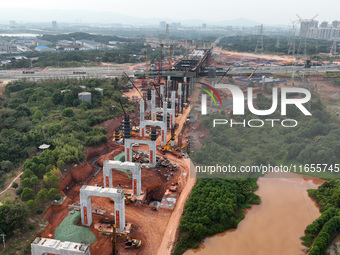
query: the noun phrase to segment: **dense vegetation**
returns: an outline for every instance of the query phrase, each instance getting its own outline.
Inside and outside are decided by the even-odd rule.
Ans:
[[[250,199],[254,203],[258,203],[258,197],[253,192],[256,188],[256,179],[198,179],[196,184],[191,193],[190,197],[185,205],[183,218],[181,220],[179,228],[180,234],[176,247],[173,254],[181,254],[189,247],[198,248],[198,242],[202,241],[207,236],[222,232],[227,229],[236,227],[238,223],[244,216],[242,210],[248,203]]]
[[[6,177],[15,167],[19,167],[24,163],[22,168],[23,172],[20,181],[20,186],[16,184],[12,185],[16,190],[16,194],[26,203],[6,201],[4,205],[0,207],[0,228],[9,236],[23,223],[28,215],[41,212],[46,202],[60,198],[58,192],[59,182],[62,175],[60,170],[71,169],[71,165],[85,162],[85,148],[107,143],[106,128],[98,127],[94,125],[115,117],[122,112],[118,106],[117,100],[118,96],[129,111],[134,110],[134,105],[125,98],[121,98],[120,87],[126,80],[113,79],[112,81],[96,79],[78,80],[69,80],[46,80],[39,82],[32,82],[24,80],[16,81],[7,85],[5,92],[6,100],[0,102],[0,187],[2,188]],[[85,90],[92,93],[92,103],[80,102],[78,98],[78,92],[84,91],[79,85],[87,86]],[[38,154],[38,146],[44,143],[51,145],[51,149]],[[103,96],[93,88],[100,87],[104,89]],[[18,211],[9,216],[3,217],[7,212],[13,210]],[[16,218],[19,223],[13,223]],[[63,94],[60,90],[66,90]],[[20,216],[25,213],[25,217]]]
[[[150,48],[143,45],[143,43],[128,43],[120,46],[119,49],[104,50],[74,51],[41,52],[28,52],[24,54],[28,58],[34,58],[34,60],[28,59],[14,60],[11,64],[6,66],[6,68],[20,68],[39,67],[43,68],[48,66],[63,67],[67,67],[90,66],[98,65],[102,62],[127,63],[134,63],[140,61],[133,55],[140,54],[144,54],[141,50],[145,48]],[[152,51],[149,49],[150,53]]]
[[[244,119],[282,119],[279,109],[270,116],[254,116],[248,110],[244,116],[228,116],[223,112],[201,116],[202,124],[209,130],[209,135],[200,148],[189,155],[196,165],[232,165],[236,166],[245,165],[252,165],[257,166],[261,164],[286,165],[293,163],[300,164],[309,163],[324,163],[335,164],[340,156],[340,130],[339,126],[328,113],[317,96],[313,94],[310,106],[305,106],[311,109],[312,115],[306,117],[293,107],[287,107],[287,118],[295,118],[299,124],[293,128],[284,128],[278,122],[273,128],[269,122],[260,128],[243,127],[237,126],[232,128],[227,125],[218,125],[213,129],[213,119],[228,119],[232,118],[240,122]],[[204,178],[198,180],[185,207],[184,214],[179,228],[180,232],[177,245],[173,254],[182,254],[188,247],[194,248],[198,247],[197,243],[201,241],[204,237],[236,227],[238,221],[242,219],[242,209],[245,202],[251,199],[253,190],[253,179],[208,179]],[[269,109],[271,105],[271,99],[259,94],[256,103],[258,109]],[[212,177],[232,177],[223,173]],[[206,174],[199,174],[198,177],[206,177]],[[340,200],[340,187],[339,189],[339,202]]]
[[[247,36],[234,36],[222,38],[219,44],[222,47],[233,51],[246,52],[254,52],[259,38],[259,36],[245,35]],[[288,54],[289,46],[289,42],[292,42],[291,38],[280,36],[281,37],[269,36],[263,35],[263,45],[265,53]],[[308,55],[322,53],[329,53],[332,42],[326,40],[314,39],[306,39],[306,54]],[[295,54],[299,54],[303,55],[304,53],[305,44],[304,39],[295,38]],[[276,43],[279,41],[279,44]]]
[[[142,42],[142,39],[140,39],[121,37],[108,35],[92,34],[80,32],[74,32],[76,33],[60,34],[53,35],[51,34],[46,34],[39,37],[38,39],[49,41],[55,43],[61,40],[67,40],[71,41],[78,40],[84,40],[84,39],[88,40],[92,40],[100,43],[109,44],[110,41],[125,42],[134,42],[138,41]]]
[[[66,51],[44,52],[40,52],[34,51],[23,54],[29,59],[14,60],[10,63],[2,67],[7,69],[22,68],[39,67],[43,68],[46,67],[69,67],[92,66],[100,65],[101,62],[108,62],[121,64],[124,63],[136,63],[145,61],[144,53],[146,50],[148,61],[154,63],[159,61],[161,48],[159,47],[153,48],[149,45],[145,45],[142,43],[128,43],[120,45],[117,49],[96,50],[80,51]],[[178,55],[186,53],[183,47],[174,47],[173,52],[174,56]],[[164,48],[163,59],[164,61],[165,50]]]
[[[245,128],[238,126],[231,128],[227,125],[217,125],[214,129],[212,125],[214,119],[230,119],[223,112],[200,117],[203,123],[210,133],[209,138],[204,142],[202,147],[190,156],[196,164],[204,164],[209,162],[209,165],[229,163],[236,166],[245,165],[252,165],[269,164],[276,165],[292,163],[304,164],[317,163],[322,163],[335,164],[340,156],[340,129],[336,121],[333,120],[319,100],[315,98],[310,105],[312,116],[304,117],[298,109],[288,106],[286,118],[292,118],[298,120],[298,125],[293,128],[284,128],[277,121],[273,128],[268,121],[262,128]],[[232,116],[232,118],[240,122],[244,119],[247,121],[251,119],[283,119],[280,115],[279,109],[270,116],[256,116],[247,111],[245,116]],[[272,101],[263,95],[258,94],[257,107],[260,109],[269,109]]]
[[[303,244],[311,248],[309,254],[316,255],[322,255],[324,254],[329,243],[336,233],[340,231],[340,180],[336,179],[333,179],[328,182],[326,182],[320,186],[317,190],[308,190],[308,194],[316,201],[320,208],[322,215],[311,224],[306,227],[305,234],[301,239],[303,240]]]

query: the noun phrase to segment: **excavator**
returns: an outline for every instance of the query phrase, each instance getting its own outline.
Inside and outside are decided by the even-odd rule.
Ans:
[[[170,152],[170,153],[178,158],[182,158],[182,154],[171,147],[171,140],[175,140],[175,131],[174,133],[175,128],[173,126],[171,129],[171,135],[170,139],[166,142],[164,146],[160,148],[158,148],[163,155],[164,155],[168,152]]]
[[[254,75],[256,71],[260,66],[256,66],[256,68],[254,70],[247,79],[248,80],[250,80],[253,75]],[[265,65],[260,65],[263,66]]]
[[[128,236],[126,236],[126,240],[125,245],[126,245],[125,249],[134,248],[140,248],[142,243],[142,241],[137,239],[132,239]]]
[[[110,223],[113,229],[112,238],[112,254],[114,255],[118,254],[118,251],[116,250],[117,242],[116,240],[117,236],[121,236],[126,238],[126,240],[125,245],[126,245],[125,249],[134,248],[140,248],[142,244],[142,241],[137,239],[132,239],[126,234],[117,234],[116,231],[116,225],[113,220],[109,220],[109,222],[105,222],[105,223]]]

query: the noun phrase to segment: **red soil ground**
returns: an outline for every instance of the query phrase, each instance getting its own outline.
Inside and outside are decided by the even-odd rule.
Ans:
[[[96,164],[101,166],[106,159],[112,159],[119,154],[124,151],[124,147],[112,141],[112,136],[114,129],[120,125],[120,120],[109,120],[99,125],[108,127],[108,131],[107,135],[110,141],[108,144],[86,150],[86,163],[77,167],[66,175],[60,183],[60,189],[64,192],[67,197],[65,201],[62,205],[54,206],[50,206],[43,217],[48,221],[48,225],[39,236],[48,237],[52,234],[52,239],[55,229],[59,225],[68,213],[68,209],[67,205],[75,202],[79,202],[79,190],[83,184],[103,186],[103,174],[101,170],[96,177],[92,176],[96,169],[89,164],[98,157]],[[169,227],[168,222],[173,212],[164,210],[153,211],[152,208],[144,206],[140,203],[126,204],[126,221],[132,223],[130,238],[134,238],[142,240],[142,247],[138,249],[125,249],[125,237],[117,237],[117,246],[120,254],[156,254],[162,242],[167,227]],[[183,189],[186,183],[186,179],[189,174],[187,165],[183,159],[178,159],[170,154],[164,155],[169,158],[171,162],[179,165],[179,170],[174,172],[171,179],[167,181],[168,170],[164,169],[142,169],[142,192],[147,187],[158,184],[162,185],[148,192],[146,201],[161,200],[166,190],[170,187],[172,182],[178,182],[178,196]],[[93,243],[90,248],[91,254],[98,255],[109,255],[112,251],[111,240],[109,236],[103,236],[99,231],[94,229],[93,225],[99,221],[104,216],[93,215],[93,223],[90,228],[97,238],[97,242]],[[103,209],[107,211],[106,217],[111,217],[110,213],[114,212],[114,203],[107,198],[92,197],[92,209]],[[132,180],[128,178],[125,173],[118,171],[113,171],[114,182],[114,186],[120,185],[130,190],[132,186]],[[146,150],[149,148],[141,146],[137,148]],[[179,217],[182,211],[177,211]],[[184,171],[187,176],[182,176]],[[186,119],[184,116],[180,122]]]

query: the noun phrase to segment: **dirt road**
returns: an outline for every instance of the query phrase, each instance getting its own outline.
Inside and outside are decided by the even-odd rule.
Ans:
[[[2,96],[2,94],[5,90],[5,86],[9,83],[9,81],[5,81],[1,83],[0,84],[0,96]]]
[[[164,234],[162,242],[158,250],[157,254],[160,255],[166,255],[171,254],[171,251],[173,247],[176,235],[177,230],[179,225],[182,214],[186,200],[187,200],[196,181],[196,178],[191,178],[188,174],[187,182],[178,200],[175,208],[171,216]],[[190,172],[190,166],[191,162],[189,158],[185,160],[188,169],[189,169]]]
[[[189,157],[188,159],[182,159],[180,163],[185,163],[185,166],[181,169],[185,170],[183,172],[186,176],[186,183],[177,201],[175,209],[172,213],[168,223],[160,246],[157,253],[159,255],[165,255],[170,254],[173,247],[176,235],[186,200],[187,200],[196,181],[196,179],[190,177],[190,164],[192,164]],[[185,122],[187,117],[190,112],[190,107],[184,110],[182,115],[175,120],[179,124],[179,128],[176,131],[176,135],[179,135]],[[174,155],[167,154],[168,159],[172,162],[179,163],[179,161]]]
[[[0,191],[0,195],[1,195],[7,191],[9,189],[10,189],[14,181],[15,182],[23,173],[22,171],[20,174],[16,176],[13,180],[8,186],[6,189],[1,192]]]

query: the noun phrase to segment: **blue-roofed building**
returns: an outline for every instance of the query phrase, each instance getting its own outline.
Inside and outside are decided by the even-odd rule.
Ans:
[[[52,49],[46,46],[37,46],[35,49],[35,50],[40,51],[54,51],[54,49]]]

